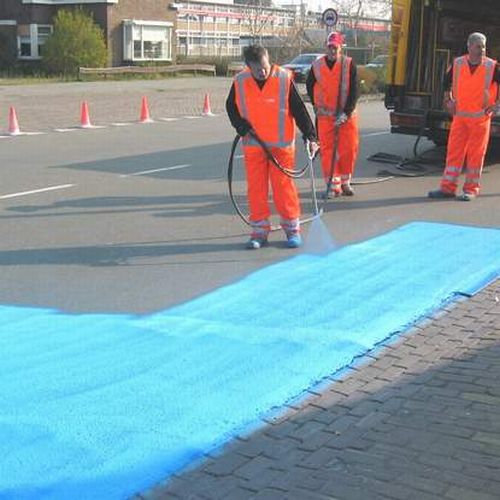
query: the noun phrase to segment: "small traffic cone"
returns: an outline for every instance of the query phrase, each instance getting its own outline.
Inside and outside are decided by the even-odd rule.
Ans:
[[[16,111],[14,107],[10,107],[9,114],[8,134],[12,136],[19,135],[21,134],[19,125]]]
[[[90,120],[88,104],[85,100],[81,105],[81,114],[80,127],[83,128],[92,128],[92,125]]]
[[[209,94],[207,93],[206,92],[204,99],[204,103],[203,107],[202,116],[214,116],[214,115],[211,110]]]
[[[148,101],[146,96],[142,96],[141,112],[140,119],[140,123],[152,123],[153,121],[150,115]]]

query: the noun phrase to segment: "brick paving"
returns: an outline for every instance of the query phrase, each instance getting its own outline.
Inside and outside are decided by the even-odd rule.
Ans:
[[[177,499],[317,499],[499,500],[500,494],[500,280],[473,297],[455,302],[379,350],[368,355],[340,380],[333,382],[320,391],[312,391],[306,400],[289,408],[284,415],[267,421],[258,432],[237,438],[218,453],[210,456],[189,471],[177,475],[170,480],[136,496],[135,500]]]

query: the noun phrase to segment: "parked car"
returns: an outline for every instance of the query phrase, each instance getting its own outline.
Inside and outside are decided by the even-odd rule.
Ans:
[[[307,54],[301,54],[297,56],[288,63],[282,66],[292,71],[294,76],[295,81],[300,82],[304,82],[307,78],[307,76],[311,68],[313,62],[324,55],[323,53],[311,53]]]
[[[366,68],[370,68],[375,69],[380,68],[384,68],[387,66],[388,60],[388,55],[377,55],[372,61],[365,65]]]

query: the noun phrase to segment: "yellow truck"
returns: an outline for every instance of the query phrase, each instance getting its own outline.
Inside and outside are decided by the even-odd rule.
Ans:
[[[500,60],[500,0],[393,0],[392,28],[385,101],[386,106],[391,112],[391,132],[397,133],[424,136],[441,145],[446,142],[450,125],[450,117],[443,108],[444,83],[446,73],[451,66],[454,58],[466,53],[466,42],[469,34],[478,31],[483,33],[488,37],[487,56]],[[492,139],[500,143],[500,116],[495,116],[491,130]]]

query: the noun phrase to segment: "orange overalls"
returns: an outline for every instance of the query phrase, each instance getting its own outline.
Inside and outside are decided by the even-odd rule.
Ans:
[[[333,150],[336,138],[336,129],[335,122],[338,115],[343,112],[349,95],[350,86],[357,83],[350,81],[350,74],[351,58],[343,56],[336,62],[332,69],[328,67],[325,56],[313,62],[312,67],[316,81],[314,88],[314,100],[321,154],[321,164],[324,178],[327,183],[331,175]],[[338,128],[339,135],[332,181],[332,189],[334,193],[341,193],[341,184],[348,184],[353,174],[358,153],[359,145],[359,136],[356,112],[353,112],[347,121]]]
[[[295,121],[289,108],[289,95],[292,81],[290,72],[273,64],[270,75],[261,89],[248,68],[236,75],[235,80],[236,105],[241,116],[249,122],[256,133],[268,147],[273,155],[284,168],[293,169],[295,156]],[[253,228],[252,237],[266,237],[270,229],[270,210],[268,201],[269,183],[271,183],[274,203],[281,218],[281,224],[287,235],[300,231],[300,201],[294,181],[271,164],[262,148],[249,134],[242,138],[247,182],[247,190],[250,212],[249,218]]]
[[[496,62],[492,59],[484,57],[481,63],[472,74],[469,65],[468,56],[462,56],[454,60],[452,93],[456,103],[456,112],[452,122],[449,138],[445,170],[441,182],[441,191],[454,194],[457,189],[458,180],[463,167],[465,167],[465,181],[463,189],[464,193],[478,195],[480,190],[480,180],[490,134],[491,116],[486,114],[485,109],[489,106],[495,104],[498,88],[493,79]]]

